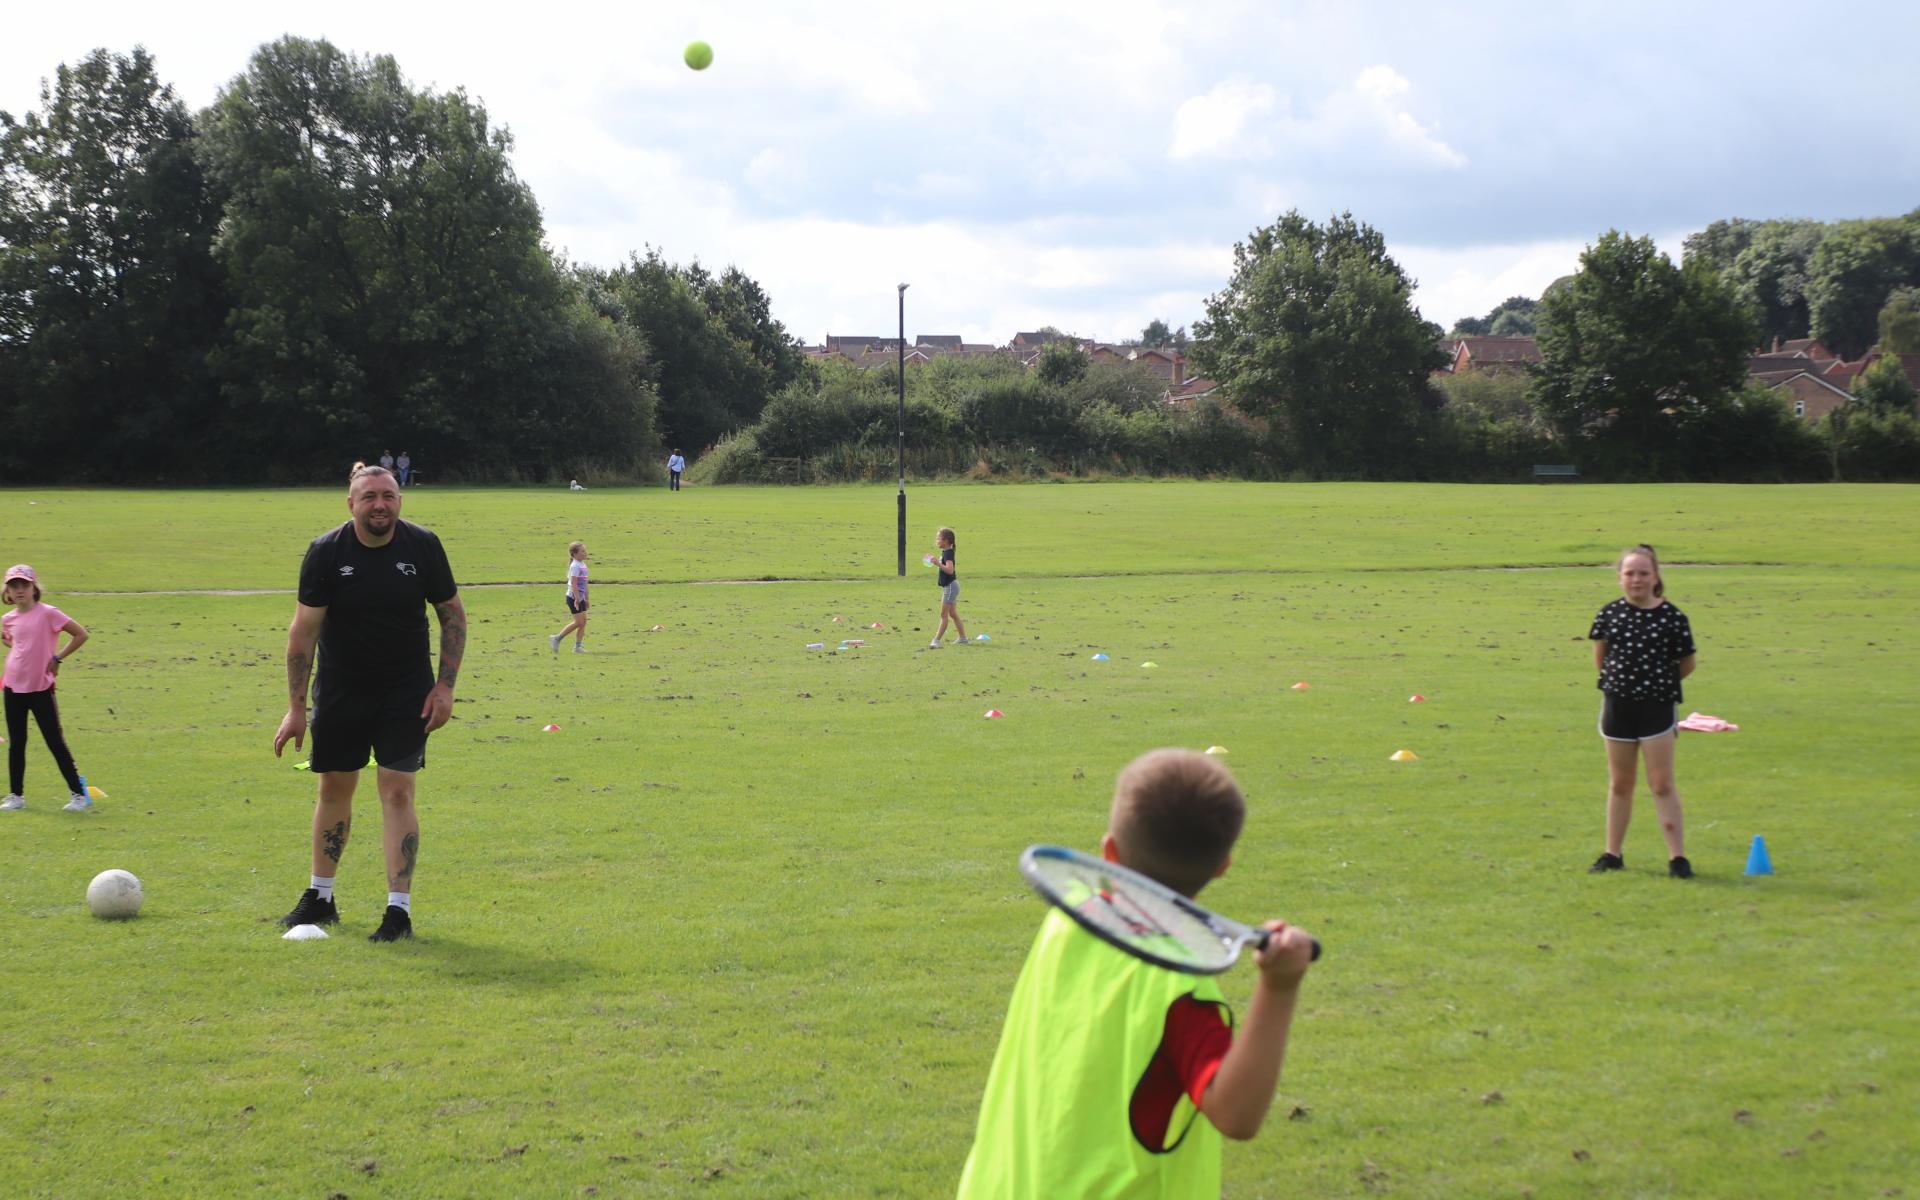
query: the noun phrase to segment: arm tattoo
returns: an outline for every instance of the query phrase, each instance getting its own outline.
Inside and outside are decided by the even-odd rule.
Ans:
[[[290,648],[287,655],[287,674],[291,703],[296,707],[304,706],[312,665],[311,655],[306,651],[296,648]]]
[[[439,675],[437,682],[450,688],[454,686],[461,666],[466,642],[466,621],[463,607],[457,598],[433,605],[441,626]]]
[[[323,854],[337,865],[342,856],[347,834],[347,823],[343,821],[337,823],[331,828],[322,831],[323,845]]]
[[[402,865],[394,875],[390,885],[394,891],[409,890],[405,886],[409,884],[415,868],[419,838],[417,833],[408,833],[403,838],[401,846]]]

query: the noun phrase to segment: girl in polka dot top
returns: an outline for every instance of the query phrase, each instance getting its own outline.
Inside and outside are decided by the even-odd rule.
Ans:
[[[1623,553],[1615,565],[1624,598],[1608,603],[1596,616],[1589,632],[1603,698],[1599,727],[1608,755],[1609,785],[1606,813],[1606,849],[1589,870],[1595,873],[1623,869],[1623,842],[1630,821],[1638,765],[1643,761],[1669,855],[1669,875],[1689,879],[1693,871],[1684,851],[1684,824],[1674,774],[1677,705],[1682,698],[1681,681],[1695,670],[1695,647],[1687,617],[1664,597],[1664,585],[1657,556],[1650,545],[1641,544]]]

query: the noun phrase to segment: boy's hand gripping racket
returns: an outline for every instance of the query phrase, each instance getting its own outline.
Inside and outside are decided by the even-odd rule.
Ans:
[[[1161,967],[1196,975],[1218,975],[1233,965],[1247,944],[1264,950],[1271,936],[1268,930],[1256,929],[1211,912],[1184,895],[1134,870],[1062,846],[1034,845],[1020,856],[1020,872],[1038,893],[1088,931],[1121,950]],[[1321,957],[1321,944],[1313,940],[1312,959]]]

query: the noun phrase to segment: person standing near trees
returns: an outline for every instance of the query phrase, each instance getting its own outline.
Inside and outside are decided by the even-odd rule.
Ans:
[[[685,468],[685,460],[676,447],[671,453],[667,463],[670,474],[669,486],[671,491],[677,492],[680,488],[681,475]]]
[[[409,452],[403,448],[394,465],[397,470],[397,478],[401,486],[407,485],[410,481],[412,462]]]
[[[312,882],[280,924],[287,927],[338,922],[333,880],[349,834],[353,794],[370,753],[376,764],[389,892],[383,920],[369,939],[380,943],[411,937],[411,890],[419,841],[419,823],[414,804],[416,773],[424,767],[426,738],[449,721],[467,634],[464,611],[445,552],[434,533],[400,518],[402,498],[398,480],[385,468],[356,463],[350,477],[350,521],[312,540],[303,563],[287,654],[289,707],[272,741],[276,758],[289,740],[300,748],[308,731],[307,688],[318,648],[318,671],[313,690],[311,769],[320,783],[312,828]],[[432,605],[441,630],[438,678],[429,668],[429,636],[423,606]]]

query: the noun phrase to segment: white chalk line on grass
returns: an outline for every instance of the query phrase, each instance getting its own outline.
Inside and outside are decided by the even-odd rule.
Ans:
[[[1054,579],[1081,582],[1122,579],[1313,575],[1352,573],[1371,574],[1501,573],[1606,570],[1606,564],[1528,564],[1495,566],[1470,566],[1302,568],[1235,568],[1166,572],[1113,572],[1089,575],[1004,575],[991,577],[1010,581]],[[687,586],[704,587],[781,585],[850,585],[883,582],[899,576],[874,577],[669,580],[595,580],[594,588]],[[90,597],[234,597],[295,595],[296,588],[206,588],[198,589],[108,590],[64,590],[63,595]],[[1690,563],[1669,561],[1663,566],[1691,570],[1809,568],[1821,565],[1777,562],[1721,563]],[[555,581],[497,581],[460,583],[461,589],[511,589],[565,587]]]

